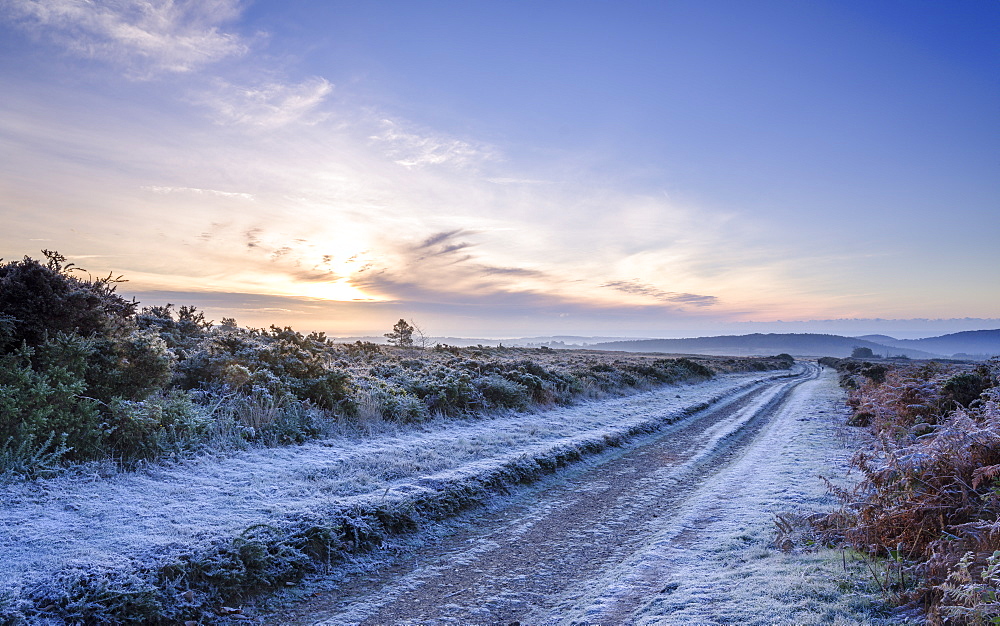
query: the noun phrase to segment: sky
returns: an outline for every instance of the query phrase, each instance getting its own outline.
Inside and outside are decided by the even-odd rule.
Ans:
[[[745,331],[931,334],[1000,326],[1000,4],[990,0],[847,0],[507,1],[173,0],[0,0],[0,255],[9,261],[55,249],[94,275],[123,275],[119,292],[146,305],[186,304],[249,326],[285,325],[342,336],[382,334],[400,317],[415,321],[428,335],[491,338],[549,335],[672,337]]]

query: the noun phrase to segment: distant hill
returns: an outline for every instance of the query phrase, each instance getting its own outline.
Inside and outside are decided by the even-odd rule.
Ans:
[[[923,359],[946,356],[914,348],[889,346],[859,338],[825,334],[755,334],[747,335],[704,337],[685,339],[662,339],[606,342],[592,345],[592,349],[638,352],[659,352],[738,356],[751,355],[767,355],[786,353],[798,356],[823,356],[848,357],[855,347],[869,347],[876,356],[904,356]]]
[[[901,341],[901,340],[895,338],[887,335],[875,334],[869,335],[857,336],[855,339],[865,340],[882,345],[893,347],[900,347],[895,345]]]
[[[894,346],[930,351],[935,353],[952,355],[960,353],[971,355],[995,356],[1000,354],[1000,329],[988,330],[966,331],[941,336],[912,340],[897,340]]]
[[[1000,355],[1000,329],[994,330],[966,331],[923,339],[897,339],[887,335],[875,334],[857,337],[812,333],[780,333],[714,336],[678,339],[626,339],[611,337],[555,336],[497,339],[445,337],[427,337],[428,344],[443,343],[458,346],[482,345],[487,346],[509,346],[567,348],[581,348],[638,352],[656,352],[744,356],[786,353],[798,356],[825,356],[848,357],[855,347],[869,347],[876,356],[890,357],[903,355],[914,359],[948,358],[958,354],[958,358],[985,358],[992,355]],[[381,336],[343,337],[337,340],[351,343],[357,340],[385,343],[385,338]]]

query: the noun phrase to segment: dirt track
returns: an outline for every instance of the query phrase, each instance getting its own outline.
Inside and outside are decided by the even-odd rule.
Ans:
[[[800,396],[796,411],[801,411],[817,383],[829,391],[829,379],[819,380],[818,368],[811,366],[801,376],[754,389],[672,426],[632,446],[574,468],[505,500],[505,504],[472,517],[453,534],[423,547],[418,553],[376,573],[353,578],[338,588],[273,619],[276,624],[448,624],[633,623],[644,605],[678,587],[662,579],[666,570],[650,576],[649,559],[639,559],[641,567],[626,565],[655,543],[661,553],[667,548],[689,550],[695,547],[701,529],[679,524],[685,503],[706,490],[720,489],[715,478],[754,451],[759,455],[776,445],[776,423],[792,427],[798,420],[787,407],[791,398]],[[717,510],[701,521],[707,526],[727,517],[727,511]],[[664,530],[676,530],[664,539]],[[656,623],[669,623],[663,616]]]

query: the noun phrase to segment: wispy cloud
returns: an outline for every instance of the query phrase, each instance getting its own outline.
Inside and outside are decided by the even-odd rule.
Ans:
[[[333,84],[321,77],[313,77],[296,84],[272,82],[255,87],[237,86],[224,81],[218,81],[216,89],[211,92],[206,92],[194,98],[196,102],[206,105],[213,111],[219,123],[242,125],[271,129],[285,126],[294,123],[315,124],[326,119],[327,114],[318,109],[334,88]]]
[[[340,279],[341,277],[332,271],[314,268],[313,269],[292,271],[291,275],[294,279],[307,282],[332,282]]]
[[[665,303],[684,304],[702,307],[711,306],[717,304],[718,298],[714,296],[710,296],[686,293],[681,293],[665,291],[651,285],[645,284],[635,280],[627,281],[620,280],[604,283],[602,287],[610,288],[625,293],[648,297]]]
[[[236,198],[248,200],[255,200],[253,194],[238,192],[233,192],[210,189],[193,188],[189,187],[157,186],[142,186],[141,189],[149,191],[159,194],[184,193],[232,198]]]
[[[468,255],[457,257],[451,255],[475,246],[467,241],[459,241],[458,237],[474,233],[461,229],[432,234],[421,242],[413,247],[417,261],[422,261],[431,257],[442,257],[451,256],[452,262],[468,260],[472,257]]]
[[[543,272],[536,270],[524,268],[510,267],[504,267],[482,266],[480,271],[487,276],[495,275],[524,278],[543,278],[546,276]]]
[[[380,252],[365,271],[352,273],[351,282],[362,291],[387,299],[406,301],[412,298],[419,298],[425,302],[443,301],[454,302],[470,301],[493,295],[533,291],[534,285],[529,279],[547,279],[542,273],[522,272],[516,268],[501,268],[492,266],[475,252],[482,243],[474,238],[484,233],[463,229],[434,232],[416,241],[390,240],[383,237],[377,244]]]
[[[499,185],[544,185],[553,184],[553,181],[543,180],[508,177],[494,177],[485,179],[489,182]]]
[[[246,53],[248,46],[239,35],[219,30],[222,25],[235,19],[240,13],[240,3],[236,0],[3,0],[0,4],[9,17],[40,37],[48,38],[76,54],[119,64],[134,78],[147,78],[159,72],[187,72],[222,59]]]
[[[417,169],[429,166],[446,165],[458,168],[467,168],[496,158],[494,150],[484,145],[476,145],[458,139],[404,130],[399,122],[386,119],[381,122],[381,131],[370,138],[374,141],[384,145],[387,155],[398,164],[411,169]]]

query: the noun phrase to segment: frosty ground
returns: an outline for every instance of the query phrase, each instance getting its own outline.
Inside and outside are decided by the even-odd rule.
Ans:
[[[555,450],[594,448],[593,442],[620,444],[623,434],[633,435],[685,417],[692,407],[708,404],[783,374],[768,372],[722,376],[705,383],[661,388],[622,398],[589,402],[533,413],[505,414],[465,420],[440,420],[417,425],[372,424],[370,433],[344,435],[295,447],[246,451],[223,458],[208,458],[131,473],[83,474],[0,486],[0,496],[5,504],[0,513],[0,591],[17,594],[69,567],[125,567],[145,559],[154,560],[183,547],[234,537],[250,527],[351,503],[391,502],[525,459],[541,458]],[[625,583],[605,586],[605,595],[593,598],[591,609],[579,603],[558,609],[568,615],[581,611],[584,622],[620,600],[617,589],[642,590],[638,573],[665,567],[707,568],[705,576],[741,570],[740,577],[753,578],[765,559],[756,556],[772,533],[773,505],[793,506],[824,503],[823,489],[813,471],[844,455],[832,424],[844,417],[831,407],[817,414],[810,397],[801,406],[808,421],[777,422],[770,428],[785,446],[798,446],[781,455],[758,459],[754,474],[756,499],[740,506],[757,514],[741,524],[739,548],[747,552],[742,570],[732,563],[713,562],[698,553],[672,552],[669,543],[655,543],[605,574]],[[671,603],[639,591],[643,604],[638,614],[660,622],[657,611],[680,615],[702,604],[706,591],[669,582]],[[732,532],[702,520],[693,520],[712,541],[732,553]],[[704,498],[724,498],[737,478],[731,472],[715,479],[731,481],[700,492]],[[821,405],[834,407],[839,396],[827,375]],[[785,556],[769,553],[778,567]],[[674,515],[672,524],[682,524],[683,515]],[[833,588],[828,598],[845,595]],[[711,580],[700,575],[686,580]]]
[[[763,426],[747,435],[745,444],[719,445],[743,429],[753,430],[754,411],[773,406],[780,392],[767,390],[690,433],[680,423],[576,467],[453,524],[448,531],[413,542],[404,556],[354,564],[323,592],[296,607],[272,616],[266,623],[331,626],[345,624],[724,624],[868,624],[900,622],[886,616],[862,565],[837,550],[803,551],[804,541],[793,554],[774,549],[776,513],[823,510],[832,504],[818,475],[845,472],[848,458],[842,394],[831,371],[794,389]]]
[[[190,542],[237,534],[249,526],[340,502],[385,497],[417,477],[442,476],[443,472],[474,472],[512,457],[530,455],[538,449],[572,445],[579,440],[614,435],[642,423],[654,422],[753,381],[777,375],[771,372],[722,376],[704,384],[664,388],[623,398],[590,402],[536,413],[504,414],[469,420],[437,420],[418,425],[372,424],[373,434],[350,434],[292,447],[250,450],[224,458],[207,458],[135,472],[84,474],[0,485],[0,563],[0,588],[20,587],[70,564],[116,563],[121,560]]]

